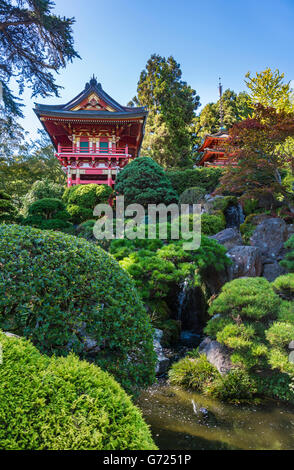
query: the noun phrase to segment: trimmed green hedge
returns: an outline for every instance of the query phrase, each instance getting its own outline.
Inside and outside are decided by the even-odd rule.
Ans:
[[[80,360],[72,354],[65,358],[44,356],[29,342],[24,339],[6,336],[0,331],[0,341],[3,351],[3,362],[0,366],[0,449],[5,450],[147,450],[156,449],[147,426],[143,420],[140,412],[133,404],[128,396],[109,374],[92,364]]]
[[[94,339],[100,349],[95,355],[95,361],[104,368],[113,373],[124,386],[129,389],[150,384],[154,378],[155,355],[153,349],[153,333],[148,317],[130,278],[114,259],[99,247],[83,239],[53,231],[46,231],[14,225],[9,226],[1,225],[0,230],[0,259],[2,270],[0,281],[0,328],[30,338],[40,351],[49,354],[65,355],[72,351],[82,356],[86,356],[86,337]]]

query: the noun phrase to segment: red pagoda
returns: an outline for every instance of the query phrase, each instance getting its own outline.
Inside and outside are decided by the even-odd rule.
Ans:
[[[224,144],[228,141],[229,136],[225,131],[221,131],[215,134],[207,135],[198,151],[203,153],[200,159],[197,164],[198,166],[213,167],[225,166],[228,163],[229,155],[226,153]]]
[[[63,105],[43,105],[35,103],[35,112],[51,139],[56,151],[56,156],[67,175],[68,186],[91,183],[106,184],[113,187],[117,173],[132,159],[138,156],[143,138],[146,118],[148,113],[145,107],[126,107],[119,104],[104,91],[94,76],[82,92],[68,103]]]

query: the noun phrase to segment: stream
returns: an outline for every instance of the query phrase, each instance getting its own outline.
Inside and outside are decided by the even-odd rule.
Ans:
[[[150,425],[154,440],[160,450],[218,450],[235,449],[250,450],[254,449],[265,450],[294,450],[294,406],[272,400],[268,400],[259,405],[234,405],[221,402],[217,400],[208,398],[196,393],[190,393],[164,383],[152,386],[141,394],[137,403],[142,412],[146,422]]]

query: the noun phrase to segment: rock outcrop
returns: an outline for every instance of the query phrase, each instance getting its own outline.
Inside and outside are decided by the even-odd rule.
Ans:
[[[207,359],[211,364],[215,366],[219,373],[223,375],[229,372],[233,367],[230,358],[230,354],[228,349],[217,341],[210,338],[206,337],[199,346],[199,353],[206,355]]]
[[[278,261],[282,259],[285,252],[284,245],[288,238],[288,228],[286,224],[283,219],[277,218],[271,218],[265,220],[257,226],[250,240],[251,245],[260,248],[263,264],[269,264]]]
[[[228,255],[233,263],[228,269],[229,280],[231,280],[242,277],[252,277],[261,276],[262,268],[263,270],[261,253],[259,248],[251,246],[235,246],[228,251]]]
[[[237,246],[243,245],[243,241],[240,233],[237,229],[233,228],[228,228],[223,230],[215,235],[211,236],[210,238],[215,240],[219,243],[223,245],[229,250],[234,247]]]

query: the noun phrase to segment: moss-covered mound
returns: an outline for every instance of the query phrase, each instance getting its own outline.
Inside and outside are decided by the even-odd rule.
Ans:
[[[9,226],[3,225],[0,228],[0,260],[1,266],[0,289],[0,328],[30,338],[40,351],[48,354],[67,355],[71,350],[83,357],[89,353],[99,365],[113,373],[122,384],[128,388],[150,384],[153,380],[155,356],[153,351],[152,330],[148,317],[131,279],[115,260],[100,248],[82,239],[60,233],[13,225]]]
[[[27,340],[7,336],[0,332],[0,342],[3,352],[3,361],[0,367],[0,449],[11,450],[87,450],[108,450],[121,449],[126,450],[155,449],[149,430],[140,413],[123,390],[110,375],[94,365],[80,360],[73,354],[65,358],[44,356]]]

